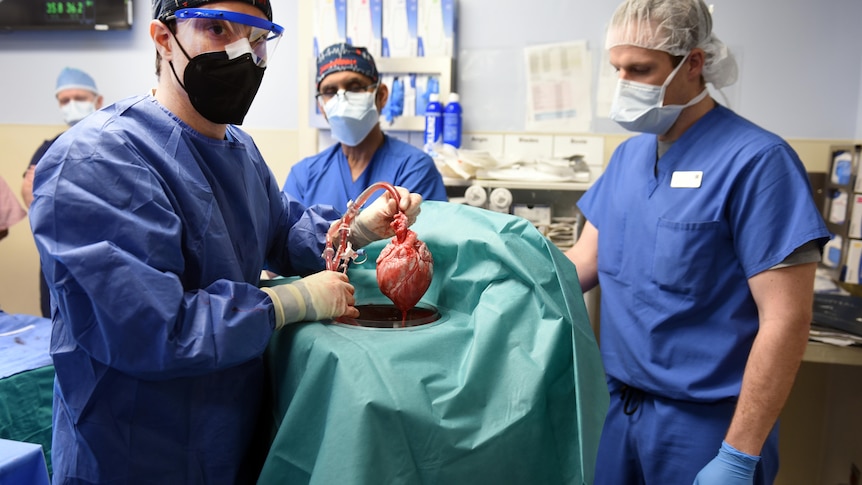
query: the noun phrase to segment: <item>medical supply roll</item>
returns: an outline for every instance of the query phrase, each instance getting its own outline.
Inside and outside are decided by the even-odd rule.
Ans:
[[[363,483],[592,483],[596,448],[608,402],[603,370],[574,267],[569,260],[526,220],[465,205],[427,201],[413,229],[426,242],[436,261],[433,282],[420,303],[438,308],[442,318],[426,325],[400,329],[372,329],[332,323],[297,324],[276,333],[266,354],[274,400],[266,416],[272,417],[272,441],[258,484]],[[367,263],[351,265],[348,273],[356,289],[357,304],[386,301],[377,287],[374,261],[386,242],[381,240],[366,247]]]
[[[513,200],[513,195],[508,189],[500,187],[492,190],[489,196],[488,208],[493,211],[504,213],[510,213]]]
[[[485,188],[480,185],[472,184],[465,191],[465,200],[468,205],[475,207],[480,207],[484,208],[487,204],[488,195]]]

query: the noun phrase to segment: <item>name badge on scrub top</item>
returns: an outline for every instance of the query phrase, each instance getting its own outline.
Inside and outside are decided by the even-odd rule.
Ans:
[[[670,186],[672,188],[700,188],[703,176],[703,171],[675,171],[672,175]]]

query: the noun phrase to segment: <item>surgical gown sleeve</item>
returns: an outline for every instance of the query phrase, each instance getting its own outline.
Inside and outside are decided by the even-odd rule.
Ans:
[[[320,240],[310,240],[314,225],[326,227],[326,222],[296,206],[286,207],[256,149],[242,146],[253,142],[247,136],[227,150],[225,141],[190,137],[187,127],[158,126],[112,127],[109,121],[99,129],[70,130],[51,149],[36,169],[36,195],[31,223],[57,312],[51,352],[64,355],[78,346],[95,360],[137,378],[162,379],[199,375],[259,358],[273,332],[274,316],[271,300],[256,287],[265,258],[273,259],[283,270],[312,271],[294,260],[320,251]],[[282,246],[304,238],[309,248],[290,250]],[[306,229],[291,236],[291,225],[306,225]],[[133,123],[122,118],[113,123]]]

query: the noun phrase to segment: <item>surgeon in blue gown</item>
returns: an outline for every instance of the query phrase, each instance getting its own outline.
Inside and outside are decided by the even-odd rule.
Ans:
[[[577,203],[588,221],[576,245],[567,253],[576,265],[582,289],[601,286],[600,343],[611,399],[599,446],[595,484],[612,485],[642,483],[716,485],[772,484],[778,470],[778,416],[789,393],[807,343],[812,310],[815,268],[828,233],[814,201],[804,167],[788,143],[713,101],[705,84],[720,88],[735,82],[737,65],[724,44],[712,33],[712,18],[703,0],[626,0],[617,8],[606,34],[609,59],[620,75],[610,117],[637,135],[617,147],[604,173]]]
[[[294,322],[357,314],[352,286],[341,272],[324,271],[321,256],[325,235],[336,215],[309,209],[283,195],[252,139],[239,128],[262,79],[266,62],[283,30],[273,22],[268,0],[194,1],[155,0],[150,31],[157,53],[158,88],[153,94],[126,99],[94,114],[72,127],[53,144],[37,167],[31,223],[52,298],[53,330],[51,352],[56,371],[53,428],[54,484],[110,483],[229,484],[254,482],[256,471],[246,456],[251,448],[264,388],[263,353],[275,329]],[[355,247],[392,234],[388,227],[396,210],[394,199],[384,196],[357,216],[350,238]],[[305,277],[275,289],[257,289],[262,269]],[[401,188],[401,209],[414,221],[422,198]]]

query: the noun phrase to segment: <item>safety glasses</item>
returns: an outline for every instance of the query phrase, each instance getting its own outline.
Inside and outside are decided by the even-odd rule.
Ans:
[[[373,89],[371,92],[372,97],[376,98],[378,83],[374,83],[369,85],[363,85],[355,83],[346,88],[338,89],[328,88],[316,94],[315,97],[322,106],[335,97],[339,96],[343,96],[348,103],[358,105],[365,101],[368,90]]]
[[[271,56],[284,32],[284,28],[263,18],[231,11],[211,9],[189,8],[176,10],[173,15],[167,16],[164,21],[176,20],[177,29],[192,29],[195,33],[194,37],[196,45],[187,47],[193,48],[197,52],[208,52],[222,50],[244,39],[248,41],[251,52],[254,56],[256,64],[261,67],[265,67],[269,56]]]

